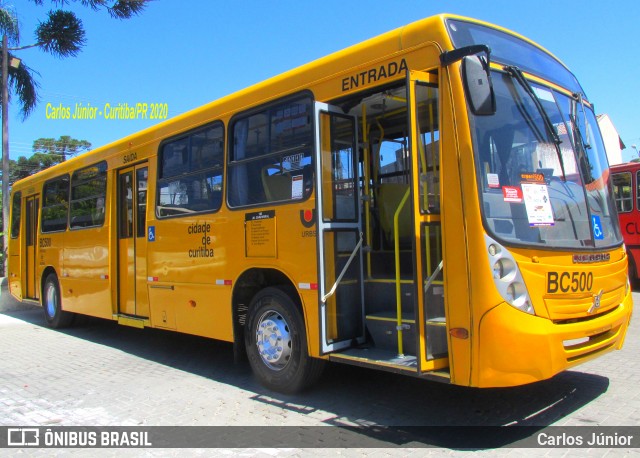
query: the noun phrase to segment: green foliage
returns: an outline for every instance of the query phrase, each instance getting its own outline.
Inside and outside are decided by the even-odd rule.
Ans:
[[[86,140],[80,140],[72,138],[69,136],[62,136],[57,139],[51,138],[40,138],[34,141],[32,148],[34,153],[31,157],[20,156],[16,161],[10,160],[10,183],[34,174],[66,160],[67,158],[90,150],[92,145]]]
[[[60,136],[58,140],[51,138],[40,138],[34,141],[32,148],[35,153],[42,153],[59,157],[58,163],[64,161],[67,156],[73,156],[78,153],[87,151],[92,147],[91,143],[86,140],[80,140],[72,138],[69,136]]]
[[[16,68],[8,66],[8,83],[18,97],[20,104],[20,110],[24,120],[33,112],[37,103],[37,90],[40,86],[34,78],[35,71],[23,64]],[[15,56],[11,53],[8,54],[9,62]],[[0,90],[0,104],[2,100],[2,93]],[[2,55],[0,52],[0,64],[2,61]]]
[[[19,41],[19,26],[16,12],[11,7],[7,6],[2,6],[0,9],[0,30],[1,34],[6,34],[9,43],[13,44],[17,44]]]
[[[48,20],[40,23],[36,30],[39,47],[44,51],[59,57],[75,56],[86,42],[85,35],[81,20],[76,17],[74,13],[60,10],[48,12]]]
[[[52,3],[57,6],[64,6],[65,4],[74,3],[80,1],[83,6],[87,6],[95,11],[104,8],[108,11],[111,17],[121,19],[126,19],[141,13],[144,9],[149,0],[73,0],[51,0]],[[34,3],[38,5],[43,5],[44,0],[34,0]]]
[[[83,6],[88,7],[95,11],[106,10],[112,18],[126,19],[141,13],[150,0],[49,0],[55,8],[48,12],[46,20],[38,24],[35,31],[37,43],[20,46],[18,15],[13,7],[0,2],[0,35],[6,35],[10,44],[15,47],[9,47],[7,51],[18,51],[32,47],[36,47],[57,57],[63,57],[76,56],[86,43],[86,36],[82,21],[78,18],[74,12],[63,10],[59,7],[78,2]],[[38,85],[34,78],[37,73],[22,62],[19,68],[9,68],[9,89],[19,97],[23,119],[27,118],[33,111],[38,101],[37,93]],[[37,5],[41,6],[48,2],[44,0],[31,0]],[[9,52],[10,58],[15,56]]]

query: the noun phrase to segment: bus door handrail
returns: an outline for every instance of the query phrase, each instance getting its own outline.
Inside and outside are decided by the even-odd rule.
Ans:
[[[356,254],[362,245],[363,241],[363,234],[364,233],[360,232],[360,238],[349,258],[342,270],[336,281],[328,293],[325,294],[322,298],[322,304],[326,303],[327,299],[332,296],[335,292],[344,275],[345,275],[347,270],[350,266]]]
[[[443,260],[441,260],[439,264],[435,270],[429,278],[425,283],[424,290],[425,295],[429,289],[434,281],[435,281],[435,277],[439,274],[443,267]]]
[[[403,348],[403,334],[401,296],[400,261],[399,225],[399,216],[410,195],[410,187],[405,193],[396,210],[394,216],[394,244],[395,266],[396,301],[396,308],[397,320],[396,324],[398,344],[398,357],[402,358],[404,357]]]

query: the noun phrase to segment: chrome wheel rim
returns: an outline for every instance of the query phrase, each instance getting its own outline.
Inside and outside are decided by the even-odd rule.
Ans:
[[[256,330],[256,343],[260,357],[265,365],[272,370],[279,371],[285,368],[290,360],[292,349],[291,337],[288,323],[280,313],[273,311],[266,311],[260,318],[257,323]]]

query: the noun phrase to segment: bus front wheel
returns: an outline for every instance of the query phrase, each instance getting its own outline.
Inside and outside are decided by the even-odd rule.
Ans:
[[[320,375],[324,365],[324,360],[312,358],[308,355],[306,336],[303,319],[297,307],[289,295],[279,288],[269,287],[257,293],[250,305],[248,322],[245,331],[245,342],[248,358],[254,374],[264,386],[275,391],[286,393],[294,393],[300,391],[314,382]]]
[[[46,324],[52,328],[61,328],[69,326],[72,322],[74,317],[73,313],[64,311],[62,310],[59,284],[56,275],[51,273],[46,278],[43,290],[42,303]]]

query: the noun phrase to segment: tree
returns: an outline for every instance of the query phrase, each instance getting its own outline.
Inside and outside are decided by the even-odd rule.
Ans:
[[[80,140],[66,136],[60,136],[59,139],[47,138],[40,138],[34,141],[32,148],[34,154],[30,157],[20,156],[16,161],[10,160],[10,186],[16,181],[46,169],[54,165],[64,161],[68,158],[90,150],[92,145],[86,140]]]
[[[54,163],[64,162],[67,157],[74,156],[79,153],[89,151],[92,145],[86,140],[79,140],[72,138],[69,136],[60,136],[58,140],[51,138],[40,138],[34,141],[32,149],[33,149],[34,155],[48,155]],[[52,163],[44,167],[45,168],[54,164]],[[44,159],[43,164],[48,163]]]
[[[0,3],[0,33],[2,37],[2,52],[0,56],[0,62],[2,70],[2,89],[0,93],[0,101],[2,108],[3,139],[2,144],[2,211],[3,223],[9,220],[9,180],[5,179],[10,176],[9,164],[8,121],[8,105],[10,92],[15,94],[19,101],[22,116],[25,120],[35,108],[38,99],[37,94],[38,84],[33,76],[37,73],[19,60],[14,53],[29,48],[36,47],[57,57],[71,57],[77,55],[86,43],[85,33],[82,21],[72,12],[59,9],[66,4],[77,3],[90,8],[94,11],[106,10],[113,19],[128,19],[142,12],[150,0],[50,0],[54,8],[47,13],[47,18],[38,24],[35,31],[35,43],[21,46],[18,16],[14,8],[4,3]],[[46,0],[31,0],[37,5],[43,6]],[[7,236],[4,230],[4,245],[3,254],[7,245]]]

